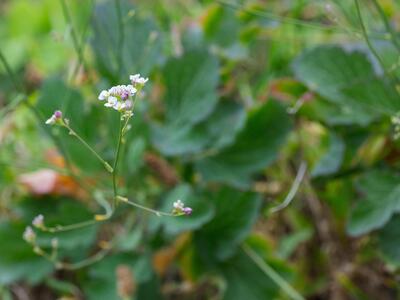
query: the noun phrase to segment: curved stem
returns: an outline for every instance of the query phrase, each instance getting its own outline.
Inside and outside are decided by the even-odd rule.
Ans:
[[[65,226],[59,225],[52,227],[44,227],[40,229],[43,231],[53,233],[69,231],[78,229],[90,226],[102,221],[103,220],[99,220],[93,219],[94,220],[90,220],[77,223]]]
[[[377,0],[372,0],[372,2],[380,15],[385,26],[386,30],[390,35],[390,37],[394,45],[398,51],[399,53],[400,51],[400,42],[398,41],[396,32],[395,32],[390,24],[388,19],[380,4],[379,4]]]
[[[298,170],[297,174],[290,190],[283,202],[276,206],[271,208],[271,213],[274,213],[279,211],[287,207],[291,202],[294,198],[300,186],[300,184],[303,179],[306,172],[307,166],[306,162],[302,162]]]
[[[392,77],[387,71],[385,67],[384,63],[378,53],[373,46],[366,29],[362,16],[359,3],[359,0],[354,0],[357,14],[359,20],[363,35],[369,49],[373,55],[377,60],[385,74],[388,78],[392,78],[396,80],[397,82],[397,79]]]
[[[124,26],[122,13],[121,8],[121,1],[119,0],[115,0],[115,5],[118,23],[118,32],[119,30],[118,37],[118,50],[119,52],[117,56],[118,72],[118,74],[121,74],[122,68],[123,47],[124,41]]]
[[[254,251],[248,246],[244,244],[242,248],[244,251],[255,264],[273,281],[293,300],[305,300],[305,298],[298,293],[291,285],[272,268]]]
[[[163,212],[155,210],[139,204],[135,202],[131,201],[125,197],[117,196],[117,199],[120,201],[130,205],[144,210],[157,215],[158,216],[166,216],[175,217],[180,216],[185,214],[178,215],[170,213]]]
[[[70,135],[72,135],[76,137],[86,148],[92,152],[97,159],[102,163],[108,172],[113,173],[113,169],[97,152],[81,137],[65,122],[63,122],[62,126],[63,126],[69,130]]]

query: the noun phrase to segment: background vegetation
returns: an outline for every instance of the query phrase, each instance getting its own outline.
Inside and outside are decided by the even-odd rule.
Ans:
[[[395,140],[400,131],[396,113],[400,110],[400,3],[394,0],[337,0],[333,1],[289,0],[264,1],[124,0],[2,0],[0,7],[0,298],[5,299],[227,299],[231,300],[290,299],[399,299],[400,235],[400,208],[399,143]],[[36,215],[43,214],[47,225],[67,225],[90,219],[101,212],[113,195],[109,175],[92,155],[64,130],[43,124],[56,108],[61,109],[74,128],[108,161],[112,160],[118,132],[118,114],[104,108],[97,98],[100,91],[112,85],[126,83],[130,74],[140,73],[149,78],[144,97],[138,103],[124,147],[118,181],[121,193],[144,205],[168,212],[178,197],[194,209],[192,216],[175,218],[162,217],[121,204],[111,220],[77,230],[54,234],[38,232],[38,244],[51,251],[51,240],[57,236],[59,259],[72,265],[71,270],[57,269],[55,265],[33,252],[32,247],[21,238],[24,229]]]

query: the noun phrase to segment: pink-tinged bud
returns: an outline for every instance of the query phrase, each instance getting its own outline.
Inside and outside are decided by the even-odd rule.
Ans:
[[[62,118],[62,112],[59,110],[58,110],[54,112],[54,116],[57,120],[58,119]]]
[[[193,209],[189,207],[185,207],[184,209],[183,207],[183,211],[185,215],[191,215],[193,210],[191,210]]]

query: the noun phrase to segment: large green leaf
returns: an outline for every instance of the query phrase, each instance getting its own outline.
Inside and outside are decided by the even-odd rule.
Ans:
[[[216,108],[214,112],[206,119],[199,123],[193,126],[177,126],[173,124],[167,127],[153,126],[153,142],[158,149],[165,155],[171,155],[194,154],[205,149],[208,151],[214,151],[233,143],[237,132],[243,127],[245,119],[245,112],[243,107],[233,102],[221,102]]]
[[[395,215],[379,232],[379,246],[384,255],[389,261],[393,263],[400,268],[400,236],[399,232],[400,224],[400,215]]]
[[[244,127],[238,134],[234,143],[215,154],[198,161],[196,165],[197,169],[205,180],[225,182],[236,186],[245,187],[249,184],[252,175],[268,166],[277,156],[279,150],[285,140],[291,126],[291,122],[283,106],[276,102],[271,100],[250,112]]]
[[[196,123],[204,119],[213,111],[217,101],[216,87],[219,81],[219,67],[217,57],[206,51],[194,50],[185,53],[182,57],[175,58],[171,58],[166,64],[163,71],[163,75],[166,87],[165,103],[166,117],[166,122],[178,126],[188,126]]]
[[[235,253],[237,247],[246,237],[250,231],[257,217],[261,203],[261,200],[258,194],[248,192],[242,193],[230,188],[224,188],[215,194],[210,196],[216,207],[216,213],[212,221],[208,223],[195,233],[194,240],[196,246],[199,254],[207,263],[212,263],[215,259],[220,260],[224,260],[231,256]]]
[[[344,142],[341,137],[337,136],[336,134],[332,132],[329,137],[329,147],[325,154],[321,158],[314,167],[311,173],[312,177],[323,176],[328,175],[334,173],[339,170],[340,167],[343,160],[344,154],[345,146]]]
[[[296,59],[293,66],[296,77],[305,84],[312,90],[318,93],[327,99],[338,104],[347,115],[352,115],[354,123],[368,123],[376,117],[385,114],[392,114],[400,110],[400,105],[399,96],[394,87],[386,82],[384,78],[378,76],[375,71],[372,64],[365,53],[360,51],[349,51],[336,46],[319,46],[304,53]]]
[[[372,230],[383,227],[390,219],[395,212],[400,211],[400,176],[386,171],[374,171],[369,173],[359,180],[359,185],[365,197],[358,201],[351,213],[350,220],[348,227],[348,232],[352,235],[356,236],[370,232]]]
[[[131,270],[135,284],[138,286],[137,293],[140,295],[146,295],[146,297],[140,297],[140,299],[160,299],[159,289],[156,283],[150,291],[143,291],[143,288],[147,290],[149,284],[154,281],[154,273],[152,270],[150,257],[147,255],[143,255],[139,257],[128,254],[118,254],[109,256],[89,268],[88,277],[84,282],[83,285],[87,299],[103,300],[119,300],[120,298],[117,293],[116,272],[118,266],[123,265],[129,267]]]
[[[24,219],[25,224],[30,224],[34,217],[40,214],[44,215],[45,224],[50,227],[60,225],[65,226],[93,219],[93,213],[89,212],[85,206],[78,202],[70,198],[64,198],[58,199],[50,198],[39,201],[32,199],[28,199],[20,203],[14,210]],[[97,232],[97,225],[93,225],[76,230],[56,233],[49,233],[37,231],[38,239],[38,243],[42,248],[51,249],[51,241],[54,237],[58,239],[59,256],[63,258],[67,257],[72,260],[77,261],[87,257],[89,251],[95,241]]]
[[[114,1],[108,1],[96,5],[93,21],[94,34],[92,42],[92,46],[96,55],[96,58],[101,74],[116,84],[121,80],[127,81],[130,74],[138,73],[149,74],[154,66],[162,62],[162,35],[152,19],[143,17],[134,10],[134,8],[127,0],[121,1],[121,20],[118,16],[116,6]],[[120,21],[122,24],[123,37],[120,40]],[[122,49],[120,46],[120,41],[122,41]],[[121,70],[118,68],[121,62]]]
[[[33,284],[40,282],[54,270],[52,264],[34,253],[31,246],[26,243],[22,238],[22,236],[25,226],[24,224],[0,223],[0,239],[2,242],[0,260],[0,284],[8,284],[18,280],[25,280]]]

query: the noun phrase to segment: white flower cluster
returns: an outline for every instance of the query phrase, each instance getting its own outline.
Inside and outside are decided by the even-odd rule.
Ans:
[[[104,90],[99,94],[98,99],[101,101],[107,101],[104,105],[105,107],[109,107],[121,112],[130,111],[133,107],[133,101],[132,97],[141,89],[148,80],[148,78],[142,78],[139,73],[134,75],[130,75],[131,85],[119,85],[111,87],[109,90]]]
[[[173,203],[173,214],[178,215],[183,215],[181,214],[190,215],[192,212],[192,208],[188,207],[185,207],[184,203],[180,200],[179,199]]]

